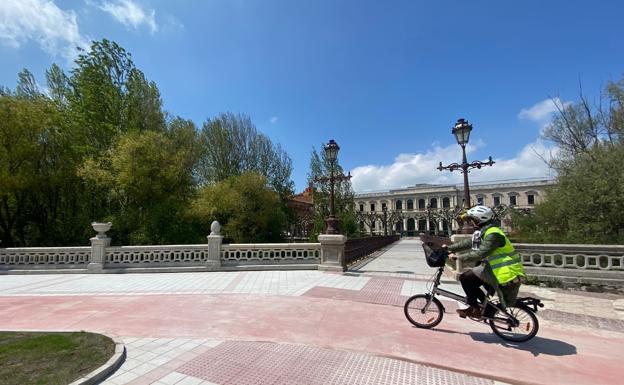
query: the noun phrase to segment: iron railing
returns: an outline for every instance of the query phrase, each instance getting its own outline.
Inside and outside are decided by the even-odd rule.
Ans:
[[[348,239],[345,245],[345,264],[348,265],[384,247],[399,240],[400,236],[398,235],[389,235],[387,236],[376,236],[352,239]]]

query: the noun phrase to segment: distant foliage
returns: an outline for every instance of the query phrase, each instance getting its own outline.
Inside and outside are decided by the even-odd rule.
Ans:
[[[265,176],[274,190],[281,194],[286,195],[292,193],[293,183],[290,179],[292,168],[292,162],[289,156],[279,145],[275,144],[264,134],[259,133],[249,117],[245,115],[229,113],[223,113],[217,117],[210,119],[204,123],[201,131],[202,151],[197,169],[197,173],[201,183],[205,185],[218,182],[247,172],[254,172]]]
[[[517,239],[532,242],[607,244],[624,244],[624,172],[622,166],[624,155],[624,79],[608,84],[602,100],[595,107],[582,94],[580,102],[566,106],[560,106],[560,111],[545,131],[544,136],[558,145],[561,151],[557,157],[551,160],[551,165],[558,173],[558,184],[547,192],[546,201],[537,205],[531,215],[515,214],[514,223],[518,229]]]
[[[15,90],[0,86],[0,238],[2,247],[35,246],[84,245],[93,235],[91,221],[113,221],[112,235],[114,244],[150,244],[203,242],[218,211],[199,211],[210,217],[199,217],[190,207],[200,208],[198,199],[211,201],[208,196],[219,182],[254,171],[268,178],[253,185],[260,190],[244,187],[252,183],[232,182],[240,202],[257,198],[260,191],[278,196],[277,203],[262,196],[260,202],[270,206],[254,208],[260,212],[269,208],[284,216],[285,199],[292,189],[290,157],[279,147],[258,131],[247,116],[228,113],[208,120],[200,132],[192,121],[168,115],[163,109],[159,89],[133,63],[130,53],[114,42],[104,40],[93,42],[89,50],[81,51],[68,75],[55,63],[46,72],[46,92],[40,90],[32,73],[25,69],[20,72]],[[258,233],[251,235],[240,231],[241,226],[224,223],[228,238],[238,241],[252,238],[258,242],[279,239],[282,232],[274,227],[280,220],[258,220],[247,228]],[[243,221],[243,217],[232,215],[225,217]]]
[[[272,242],[283,242],[283,231],[286,221],[285,213],[278,209],[280,202],[279,195],[272,189],[267,186],[267,178],[257,173],[248,172],[240,175],[231,177],[203,188],[193,202],[189,215],[194,218],[208,228],[212,219],[218,220],[223,226],[224,232],[228,240],[245,243]]]

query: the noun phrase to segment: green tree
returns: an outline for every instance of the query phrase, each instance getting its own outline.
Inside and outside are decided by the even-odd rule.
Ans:
[[[69,83],[69,79],[61,68],[57,64],[53,64],[46,72],[47,85],[49,92],[49,97],[56,103],[58,107],[65,107],[67,103],[67,98],[70,92]]]
[[[329,216],[330,194],[330,187],[328,183],[317,182],[317,178],[330,175],[331,167],[330,163],[326,156],[324,150],[320,155],[313,147],[310,163],[310,171],[308,175],[308,181],[309,185],[313,186],[313,197],[315,208],[314,226],[312,231],[311,240],[316,240],[319,234],[323,233],[326,227],[325,219]],[[357,220],[355,211],[354,194],[350,180],[335,182],[334,199],[334,207],[336,216],[340,221],[340,229],[341,233],[350,237],[356,235],[358,232]],[[334,165],[334,175],[342,174],[343,170],[337,159]]]
[[[168,115],[163,111],[159,89],[133,63],[130,53],[114,42],[103,40],[94,42],[88,50],[81,51],[73,68],[66,73],[55,63],[46,72],[47,92],[41,92],[33,75],[26,69],[19,72],[16,90],[0,87],[0,237],[3,246],[48,246],[86,244],[93,233],[88,224],[94,220],[112,220],[114,224],[111,234],[115,243],[161,243],[202,242],[208,225],[189,208],[205,187],[252,171],[267,177],[263,186],[279,196],[278,204],[262,196],[261,204],[268,204],[273,216],[258,219],[260,232],[250,236],[257,241],[275,240],[280,238],[286,199],[292,190],[292,163],[285,151],[257,130],[249,118],[242,115],[224,114],[206,122],[200,133],[193,122]],[[254,184],[236,182],[237,189]],[[240,228],[235,219],[232,223],[232,229]]]
[[[622,174],[621,163],[624,158],[624,145],[620,143],[612,145],[598,144],[586,153],[576,155],[573,162],[562,164],[558,169],[559,174],[557,186],[548,191],[546,202],[536,205],[534,214],[515,216],[514,221],[521,230],[523,239],[540,242],[605,244],[624,244],[624,219],[621,214],[624,210],[624,178]]]
[[[551,161],[551,165],[558,173],[558,184],[547,192],[546,201],[535,206],[534,212],[529,215],[514,215],[514,223],[519,230],[518,239],[537,242],[606,244],[615,243],[624,243],[624,218],[621,214],[624,210],[624,174],[621,168],[621,161],[624,157],[624,142],[622,141],[624,105],[624,80],[608,83],[604,98],[595,108],[581,93],[580,102],[560,107],[559,112],[545,131],[544,137],[556,143],[560,150],[559,155]]]
[[[98,152],[107,150],[115,143],[115,139],[121,134],[130,131],[154,130],[161,132],[164,128],[164,116],[159,92],[154,83],[147,81],[141,71],[136,68],[129,53],[117,43],[105,40],[92,42],[90,51],[82,51],[76,60],[76,67],[71,70],[71,75],[68,81],[70,90],[68,97],[71,122],[77,135],[76,142],[84,146],[85,153],[91,155]],[[63,77],[59,74],[54,78],[59,87],[63,84]],[[52,68],[49,72],[59,72]]]
[[[198,155],[194,125],[182,120],[178,119],[171,124],[172,128],[168,133],[149,131],[127,133],[121,136],[116,145],[100,157],[88,159],[80,171],[82,177],[108,192],[106,196],[110,210],[107,218],[115,224],[113,233],[115,242],[137,244],[160,244],[186,240],[199,241],[198,237],[192,226],[185,218],[185,211],[194,193],[193,167]]]
[[[243,243],[266,242],[279,242],[283,240],[283,231],[286,219],[283,211],[274,209],[280,205],[279,195],[269,186],[265,176],[252,172],[247,172],[231,177],[211,185],[204,186],[191,206],[190,215],[202,224],[204,228],[209,228],[210,223],[214,220],[221,222],[226,240]]]
[[[43,96],[40,91],[33,75],[30,71],[26,69],[22,69],[18,75],[18,81],[15,94],[17,97],[31,99],[35,99],[40,98]]]
[[[280,196],[283,200],[293,191],[293,183],[290,178],[292,170],[292,160],[279,144],[275,144],[266,136],[258,131],[248,116],[227,112],[207,121],[203,125],[201,134],[202,154],[196,171],[202,185],[212,184],[247,172],[254,172],[265,176],[269,184]]]
[[[4,247],[28,244],[28,228],[32,221],[30,217],[38,213],[37,206],[34,202],[43,185],[41,178],[45,172],[46,148],[55,120],[54,107],[44,99],[25,99],[21,97],[5,96],[0,96],[0,238]]]
[[[130,213],[126,210],[129,206],[120,204],[124,199],[112,199],[115,195],[112,185],[97,183],[97,176],[88,176],[86,170],[109,170],[115,180],[123,168],[119,160],[130,160],[123,154],[114,153],[129,149],[120,145],[127,142],[129,137],[139,140],[141,145],[147,145],[141,133],[148,131],[165,134],[168,129],[159,92],[155,84],[148,81],[140,70],[136,68],[129,53],[117,43],[105,40],[93,42],[88,51],[82,51],[76,60],[76,66],[71,70],[69,79],[54,65],[47,73],[52,96],[62,109],[64,118],[64,132],[76,155],[75,173],[81,175],[84,187],[80,201],[84,203],[85,215],[93,219],[106,217],[115,219],[115,229],[124,229],[120,239],[140,243],[169,239],[159,227],[161,215],[147,213],[161,209],[156,206],[145,206],[144,200],[138,204],[142,207]],[[147,159],[149,166],[155,159]],[[171,150],[170,146],[162,149]],[[155,158],[163,156],[159,153]],[[112,163],[116,158],[117,164]]]

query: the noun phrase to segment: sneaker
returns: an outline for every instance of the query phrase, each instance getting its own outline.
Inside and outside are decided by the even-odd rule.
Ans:
[[[481,317],[481,312],[479,308],[473,307],[471,306],[466,309],[457,309],[457,311],[458,315],[462,318],[471,317]]]

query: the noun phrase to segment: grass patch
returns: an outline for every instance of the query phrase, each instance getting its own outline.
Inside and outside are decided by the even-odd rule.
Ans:
[[[84,332],[64,333],[13,332],[0,332],[0,384],[7,385],[66,385],[89,373],[104,364],[114,354],[115,344],[111,339],[102,335]]]

